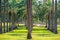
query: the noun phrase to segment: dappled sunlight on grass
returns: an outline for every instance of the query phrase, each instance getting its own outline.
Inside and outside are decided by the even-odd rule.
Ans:
[[[58,32],[59,32],[58,34],[55,34],[51,32],[44,27],[33,27],[32,35],[32,39],[29,40],[60,40],[60,34],[60,28],[58,28]],[[14,30],[7,33],[0,34],[0,40],[28,40],[27,37],[27,29],[23,26],[24,27],[20,26],[19,28]]]

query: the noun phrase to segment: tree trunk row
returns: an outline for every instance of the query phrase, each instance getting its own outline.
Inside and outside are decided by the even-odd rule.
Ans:
[[[49,12],[48,24],[48,29],[54,33],[57,34],[57,0],[55,0],[55,4],[54,5],[54,0],[52,0],[52,9],[50,14]]]

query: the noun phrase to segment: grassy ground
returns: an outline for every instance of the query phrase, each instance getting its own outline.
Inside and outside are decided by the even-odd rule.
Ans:
[[[46,28],[42,27],[33,27],[32,35],[32,39],[30,40],[60,40],[60,28],[58,28],[58,34],[55,34],[47,30]],[[27,40],[26,36],[27,38],[27,31],[25,27],[24,26],[20,26],[19,28],[7,33],[1,34],[0,35],[0,40]]]

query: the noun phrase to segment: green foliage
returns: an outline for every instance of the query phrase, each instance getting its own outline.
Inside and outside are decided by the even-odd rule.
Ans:
[[[39,0],[38,4],[36,1],[35,4],[32,4],[35,6],[34,11],[35,11],[34,16],[34,18],[38,19],[38,17],[40,21],[43,21],[44,20],[44,16],[47,12],[47,5],[45,4],[43,5]]]
[[[33,15],[32,13],[33,17],[33,21],[38,21],[36,20],[42,21],[46,20],[46,16],[44,15],[48,14],[51,9],[52,4],[51,1],[52,0],[50,0],[44,4],[43,5],[41,1],[33,0],[32,1],[32,9]],[[9,10],[7,11],[14,11],[15,13],[15,17],[17,17],[17,21],[19,19],[23,19],[21,18],[26,19],[26,13],[27,13],[26,9],[27,11],[26,6],[26,0],[10,0],[8,1],[9,3],[9,8],[8,6]],[[60,18],[60,2],[59,0],[58,9],[58,18]],[[4,1],[2,0],[2,9],[4,12]]]
[[[19,19],[25,18],[26,12],[25,13],[26,9],[26,2],[27,1],[23,0],[19,3],[18,2],[16,6],[18,7],[17,13],[18,19],[21,18]]]

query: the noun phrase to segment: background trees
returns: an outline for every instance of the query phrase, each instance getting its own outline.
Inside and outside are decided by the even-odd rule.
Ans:
[[[16,27],[16,23],[17,25],[19,21],[20,22],[24,24],[24,22],[27,23],[28,33],[28,34],[27,38],[31,38],[32,26],[34,25],[32,23],[34,22],[34,23],[37,22],[37,24],[40,24],[40,22],[45,23],[43,24],[48,23],[48,29],[52,30],[54,33],[57,33],[57,28],[56,30],[57,26],[57,16],[59,20],[60,16],[60,11],[59,7],[60,8],[60,4],[59,2],[58,7],[57,9],[57,0],[55,0],[55,4],[54,5],[54,0],[42,0],[44,1],[38,0],[40,1],[35,0],[31,1],[33,0],[26,0],[28,1],[24,0],[3,0],[2,4],[2,8],[1,8],[0,9],[0,27],[3,25],[1,25],[1,21],[2,19],[4,23],[4,32],[8,32],[9,28],[8,30],[8,23],[11,23],[9,24],[10,26],[11,31],[12,30]],[[2,13],[3,17],[1,20],[1,9],[2,9]],[[0,7],[1,7],[1,1],[0,2]],[[57,14],[57,10],[58,12],[58,17]],[[33,18],[33,22],[32,21],[32,16]],[[2,28],[0,28],[1,29],[2,32]],[[26,5],[26,4],[27,4],[28,5]],[[27,6],[27,9],[26,7]],[[48,21],[48,22],[47,23],[47,21]]]

